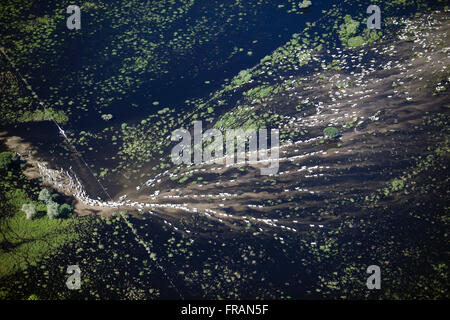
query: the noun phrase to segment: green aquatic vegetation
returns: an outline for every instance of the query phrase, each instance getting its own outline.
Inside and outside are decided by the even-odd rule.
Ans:
[[[299,8],[304,9],[302,8],[306,8],[312,5],[312,2],[309,0],[304,0],[298,4]]]
[[[256,98],[257,99],[261,100],[270,96],[277,93],[279,91],[279,87],[277,86],[259,86],[261,87],[256,87],[249,90],[244,93],[244,96],[251,100]]]
[[[344,17],[344,23],[340,25],[339,33],[339,37],[344,47],[359,47],[367,44],[371,44],[375,42],[380,39],[381,32],[376,30],[368,30],[367,28],[363,30],[361,36],[361,23],[358,21],[353,19],[349,14]]]
[[[113,115],[111,114],[102,114],[101,117],[103,120],[108,121],[112,119],[113,117]]]
[[[353,119],[350,121],[346,122],[343,126],[343,128],[348,129],[354,128],[357,124],[357,119],[355,119],[357,118]]]
[[[405,185],[404,186],[404,181],[400,179],[396,179],[391,182],[391,190],[394,192],[399,191],[403,189]]]
[[[61,110],[56,110],[53,108],[45,108],[40,104],[38,104],[34,97],[30,94],[29,89],[23,88],[16,77],[13,72],[8,71],[0,73],[0,80],[2,81],[2,85],[0,88],[0,102],[2,106],[2,116],[0,119],[0,123],[16,123],[49,120],[53,118],[54,119],[62,124],[68,123],[68,112]],[[0,59],[2,66],[6,61]],[[9,65],[4,67],[8,69]]]
[[[84,11],[85,10],[89,12],[89,10],[98,9],[98,5],[92,2],[84,2],[81,6],[80,8]]]
[[[130,164],[126,164],[125,161],[128,163],[130,159],[138,160],[141,162],[147,162],[154,157],[155,153],[160,155],[163,153],[162,148],[170,144],[170,139],[166,139],[170,132],[178,128],[181,123],[179,119],[175,120],[174,115],[174,110],[169,108],[165,108],[158,111],[158,116],[154,115],[151,115],[136,125],[125,126],[121,138],[123,142],[119,150],[118,155],[124,162],[123,168]],[[165,163],[161,167],[162,168],[166,167]],[[155,126],[158,130],[154,130]]]
[[[351,16],[347,14],[344,18],[344,24],[342,24],[340,28],[339,35],[341,40],[344,44],[348,42],[350,38],[357,34],[360,24],[360,22],[358,21],[353,20]]]
[[[389,186],[383,189],[383,193],[386,197],[390,196],[393,192],[396,192],[401,191],[405,189],[405,180],[403,179],[395,179],[393,180],[392,180]]]
[[[328,127],[323,130],[323,132],[324,136],[328,138],[335,138],[340,136],[340,133],[338,129],[334,127]]]
[[[231,96],[242,94],[245,99],[253,100],[244,104],[260,103],[260,100],[270,99],[288,87],[289,83],[284,83],[281,88],[267,84],[281,72],[308,65],[312,58],[313,52],[318,45],[318,41],[323,40],[322,51],[325,47],[325,40],[316,36],[312,37],[308,35],[308,30],[319,25],[309,24],[303,35],[295,34],[289,42],[261,60],[260,64],[250,69],[241,70],[233,79],[223,84],[221,89],[213,93],[206,99],[199,99],[188,104],[196,106],[195,112],[190,112],[179,115],[176,120],[172,120],[168,123],[172,129],[182,126],[187,127],[191,126],[194,120],[202,120],[212,124],[216,128],[231,128],[239,126],[253,129],[277,126],[281,124],[281,117],[269,111],[264,114],[245,115],[241,118],[231,115],[227,112],[218,121],[208,114],[214,114],[219,105],[221,111],[231,107],[227,101]],[[139,161],[148,161],[158,154],[163,154],[164,147],[168,146],[166,137],[170,130],[157,133],[153,130],[145,136],[133,131],[133,133],[127,131],[119,152],[123,155],[128,154],[128,159],[122,156],[122,162],[139,158]],[[254,86],[243,92],[240,90],[252,82],[256,82]],[[305,44],[300,44],[307,38],[311,38],[307,41],[313,47],[308,49]],[[155,121],[158,128],[162,128],[163,121]],[[293,138],[294,133],[282,136]],[[121,168],[129,167],[124,163],[120,163]],[[331,39],[331,32],[325,35]],[[269,81],[261,82],[261,78]]]
[[[247,69],[248,70],[244,70],[240,71],[238,75],[232,80],[231,84],[235,86],[239,86],[248,82],[252,77],[251,71]]]
[[[252,107],[244,105],[235,109],[231,112],[229,112],[224,115],[215,123],[214,127],[221,130],[231,129],[235,129],[239,128],[244,130],[251,129],[255,130],[273,127],[280,121],[281,117],[270,110],[262,114],[258,114],[251,111]]]
[[[406,201],[393,208],[395,215],[381,205],[378,211],[370,211],[365,207],[359,208],[364,214],[347,215],[340,226],[338,220],[322,229],[316,227],[298,236],[285,237],[281,230],[269,241],[252,230],[255,222],[247,223],[231,222],[231,226],[238,229],[236,238],[228,232],[218,232],[214,224],[194,214],[183,216],[177,222],[186,229],[199,231],[204,227],[208,233],[207,237],[196,237],[193,246],[189,244],[190,237],[173,232],[169,227],[163,226],[160,231],[158,222],[144,213],[141,221],[133,221],[145,242],[152,245],[151,255],[136,247],[129,230],[122,228],[123,221],[98,220],[99,228],[78,242],[80,246],[67,251],[70,256],[46,265],[67,265],[66,261],[82,261],[83,279],[89,279],[83,286],[83,296],[90,298],[131,298],[142,297],[140,287],[153,298],[159,290],[151,288],[150,273],[155,269],[145,269],[156,260],[189,292],[195,292],[206,298],[239,298],[251,296],[259,299],[290,298],[293,292],[298,292],[298,284],[304,275],[308,278],[304,290],[307,297],[373,298],[360,279],[365,273],[363,261],[382,261],[386,283],[393,283],[392,289],[383,292],[385,297],[395,297],[405,283],[411,283],[421,291],[428,291],[431,283],[442,298],[448,295],[447,265],[433,258],[431,271],[419,282],[412,271],[423,270],[419,267],[401,271],[395,263],[402,260],[401,269],[418,261],[427,261],[430,256],[422,255],[417,259],[420,248],[409,243],[398,243],[398,239],[412,239],[402,233],[418,222],[429,218],[431,210],[412,222],[401,211]],[[275,83],[278,77],[283,77],[282,68],[275,65],[269,69],[252,68],[253,77],[240,87],[201,101],[203,105],[187,116],[190,121],[190,114],[202,120],[211,109],[220,112],[223,127],[257,122],[261,119],[272,119],[277,126],[284,124],[281,114],[271,111],[271,106],[260,104],[250,105],[244,93],[254,88],[262,88]],[[161,164],[150,163],[156,171],[165,169],[164,160],[159,155],[170,132],[163,129],[166,125],[175,128],[181,125],[178,114],[167,116],[147,117],[145,123],[129,123],[124,132],[114,132],[117,141],[125,141],[120,155],[123,169],[131,163],[144,162],[151,156]],[[311,200],[297,200],[299,214],[319,221],[320,214],[335,216],[328,198],[320,200],[320,206],[311,212],[305,208]],[[292,69],[298,62],[288,50],[283,50],[277,58],[288,65],[284,70],[296,75]],[[360,202],[351,189],[348,194],[337,195],[345,206],[354,209]],[[274,206],[285,204],[282,199],[266,202],[275,207],[270,213],[260,213],[259,217],[271,214],[279,218],[283,218],[283,212]],[[283,188],[285,177],[278,181],[266,181],[270,189]],[[40,287],[39,296],[52,295],[51,290]],[[218,104],[230,97],[235,98],[240,102]],[[279,270],[292,270],[293,264],[295,271],[279,277]],[[288,92],[280,91],[272,96],[278,100]],[[395,219],[398,219],[409,228],[397,228]],[[395,186],[389,181],[388,188],[400,188],[401,184],[396,181]],[[349,157],[355,166],[360,166],[360,160]],[[39,270],[37,279],[45,279],[44,271]],[[423,240],[435,233],[428,230],[423,236]],[[52,273],[50,279],[45,285],[57,282]],[[84,141],[96,135],[83,134]],[[147,170],[136,170],[136,175],[145,174]],[[438,153],[430,149],[433,154],[445,153],[443,146]],[[316,42],[312,32],[308,41]],[[239,115],[239,108],[249,108]],[[327,197],[335,191],[327,189]],[[415,200],[411,207],[413,211],[417,205]],[[299,104],[297,100],[292,103],[292,108]],[[408,188],[411,184],[405,182],[403,188]],[[383,232],[389,236],[384,238],[379,234]],[[333,265],[334,272],[329,271],[329,265]],[[148,217],[149,223],[141,222]],[[260,94],[259,89],[251,94]],[[257,187],[262,179],[254,183]],[[256,82],[251,88],[250,81]],[[273,97],[269,94],[262,99]],[[254,113],[254,117],[244,117]],[[367,197],[368,201],[377,197]]]
[[[21,117],[19,119],[20,122],[41,121],[55,119],[58,123],[62,124],[66,124],[67,123],[69,119],[67,115],[64,111],[60,110],[55,110],[52,108],[48,108],[43,111],[41,110],[36,110],[32,112],[29,111],[25,111]]]
[[[214,1],[207,6],[197,7],[194,1],[177,2],[155,1],[150,4],[141,1],[130,0],[125,8],[119,1],[109,1],[86,2],[81,5],[82,11],[90,17],[84,21],[83,33],[67,33],[61,36],[62,21],[66,18],[65,12],[51,2],[44,7],[43,13],[26,17],[21,13],[28,12],[33,5],[33,1],[27,1],[19,5],[7,3],[0,14],[1,29],[6,31],[4,39],[8,52],[16,64],[28,80],[33,79],[32,86],[39,93],[41,88],[50,88],[47,106],[64,108],[67,117],[116,105],[128,95],[132,95],[145,84],[153,84],[170,72],[171,66],[182,61],[188,61],[193,54],[228,34],[223,25],[236,26],[236,31],[245,32],[251,24],[251,18],[260,12],[260,8],[275,7],[267,0],[256,3],[237,1],[226,6],[219,1]],[[83,42],[81,54],[84,58],[76,69],[66,63],[67,53],[74,42]],[[45,118],[38,114],[33,114],[34,110],[30,110],[22,120],[37,121]],[[49,67],[59,76],[49,79],[44,70]],[[207,50],[213,61],[217,61],[217,50]],[[58,113],[55,118],[64,124],[68,121],[64,115]],[[10,99],[15,102],[13,110],[26,110],[23,106],[18,106],[17,99]],[[112,34],[104,32],[108,28],[121,31]],[[143,27],[139,29],[130,28],[133,22]],[[11,118],[19,116],[9,112]],[[229,58],[219,59],[226,63]],[[202,65],[216,64],[210,62]],[[109,26],[105,28],[97,26]]]
[[[348,39],[346,44],[347,44],[348,47],[359,47],[363,45],[364,43],[365,42],[363,37],[361,36],[356,36]]]

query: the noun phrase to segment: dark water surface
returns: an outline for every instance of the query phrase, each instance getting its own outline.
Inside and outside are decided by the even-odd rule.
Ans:
[[[225,79],[233,77],[241,70],[254,66],[262,58],[290,39],[292,34],[302,32],[307,22],[317,21],[323,15],[322,10],[330,9],[334,1],[313,1],[313,5],[305,10],[303,14],[286,13],[287,8],[277,9],[277,1],[270,5],[257,5],[255,11],[243,16],[248,28],[222,21],[219,34],[205,44],[198,44],[193,38],[194,46],[190,54],[178,54],[174,52],[165,52],[160,54],[168,55],[170,63],[165,66],[165,74],[158,75],[158,79],[150,80],[155,75],[147,73],[138,76],[144,81],[142,87],[133,92],[129,92],[125,94],[117,93],[123,100],[115,102],[102,113],[112,113],[115,117],[106,123],[100,119],[98,112],[88,105],[88,111],[79,113],[75,110],[69,126],[76,130],[88,130],[95,131],[111,124],[119,125],[124,122],[131,123],[136,122],[163,107],[182,108],[186,100],[204,97],[218,89]],[[93,55],[108,46],[108,40],[125,31],[92,21],[87,14],[82,21],[88,30],[80,29],[76,34],[62,35],[73,37],[73,41],[67,41],[70,47],[66,49],[66,56],[61,59],[61,65],[47,69],[48,83],[44,86],[38,85],[37,93],[44,98],[49,95],[48,87],[60,80],[65,74],[68,62],[71,70],[94,64]],[[183,19],[166,31],[168,37],[179,28],[188,28],[190,22],[201,17],[204,12],[199,9],[208,6],[209,1],[196,1],[185,20]],[[96,77],[105,77],[112,74],[118,74],[121,61],[114,61],[112,56],[111,61]],[[230,52],[233,47],[245,49],[229,58]],[[91,37],[84,34],[92,32],[92,28],[97,28]],[[82,90],[75,82],[73,91]],[[151,104],[155,101],[159,101],[158,107]],[[98,62],[104,63],[104,57],[100,57]],[[146,34],[137,35],[145,39]],[[132,27],[139,30],[139,24]],[[137,103],[138,108],[130,106]],[[252,52],[251,56],[247,54],[248,50]],[[82,118],[77,120],[78,115]]]

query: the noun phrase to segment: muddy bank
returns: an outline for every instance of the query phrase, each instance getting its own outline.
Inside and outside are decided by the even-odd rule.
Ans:
[[[18,136],[8,136],[8,132],[4,131],[0,133],[0,141],[3,145],[3,149],[13,152],[19,155],[21,160],[24,161],[26,166],[23,172],[24,174],[29,180],[38,179],[42,181],[42,185],[52,189],[56,190],[68,198],[72,199],[72,205],[74,209],[74,214],[81,216],[89,215],[104,216],[110,216],[116,210],[113,208],[89,206],[78,200],[74,196],[67,188],[55,186],[55,185],[48,182],[46,178],[42,173],[42,167],[46,167],[50,166],[49,162],[41,160],[38,156],[38,152],[34,146],[29,142]]]

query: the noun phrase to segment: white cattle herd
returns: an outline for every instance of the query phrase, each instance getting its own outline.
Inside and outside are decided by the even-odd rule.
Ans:
[[[387,61],[379,61],[372,59],[367,63],[362,62],[368,54],[385,58],[395,56],[397,53],[395,45],[388,45],[381,48],[363,48],[358,51],[349,51],[339,48],[331,55],[333,59],[339,60],[343,70],[350,69],[350,60],[355,70],[347,73],[337,73],[329,79],[331,84],[326,90],[328,101],[319,101],[320,96],[314,96],[308,91],[316,88],[309,86],[299,87],[295,80],[287,79],[287,90],[282,94],[314,106],[315,114],[293,117],[285,115],[283,127],[292,130],[307,128],[322,128],[328,126],[341,126],[349,121],[359,126],[365,123],[380,120],[380,108],[365,105],[366,101],[382,96],[390,101],[395,97],[408,101],[415,100],[408,91],[400,92],[396,88],[387,93],[378,91],[377,87],[383,80],[398,85],[403,85],[405,81],[423,80],[421,76],[408,73],[415,60],[426,55],[429,49],[427,38],[430,34],[411,24],[399,37],[401,41],[409,31],[415,33],[416,57],[409,57],[409,63],[402,63],[400,58]],[[268,232],[270,228],[276,228],[288,232],[299,232],[299,226],[322,229],[324,224],[307,224],[294,220],[265,219],[254,216],[246,216],[234,215],[210,208],[200,209],[193,203],[153,203],[159,200],[200,199],[208,199],[218,202],[236,198],[242,196],[236,193],[223,192],[180,195],[180,189],[171,189],[169,193],[157,190],[147,196],[150,202],[126,200],[129,196],[125,194],[119,197],[117,201],[105,201],[90,198],[75,174],[67,171],[49,169],[43,164],[39,164],[39,170],[46,183],[66,194],[72,195],[79,201],[88,206],[132,209],[148,213],[153,216],[159,216],[165,224],[178,231],[188,234],[195,233],[189,230],[183,230],[160,216],[154,209],[179,210],[194,214],[200,214],[220,223],[228,224],[232,221],[240,220],[246,224],[253,224],[261,232]],[[137,192],[144,188],[153,188],[169,179],[174,180],[197,173],[216,173],[223,172],[231,167],[239,167],[246,164],[245,162],[226,164],[226,158],[222,157],[198,164],[179,165],[160,173],[136,187]],[[322,134],[308,139],[295,141],[287,140],[280,143],[280,162],[299,162],[311,157],[327,156],[332,152],[324,150],[301,153],[301,147],[314,144],[324,139]],[[297,169],[278,172],[278,176],[300,174],[305,178],[321,178],[325,175],[322,171],[330,169],[330,166],[320,165],[309,166],[303,165]],[[304,192],[315,195],[316,191],[298,187],[291,188],[285,187],[282,192]],[[392,71],[392,78],[388,80],[381,76],[376,79],[369,77],[377,72],[383,72]],[[265,205],[248,203],[247,207],[254,211],[265,210]],[[352,153],[352,149],[341,148],[331,153]],[[312,57],[314,61],[322,63],[326,67],[327,61]],[[446,68],[445,63],[437,60],[429,63],[442,64],[442,69]],[[434,22],[429,20],[427,26],[431,31]],[[224,203],[218,203],[217,207],[224,208]],[[227,183],[235,183],[235,179],[230,179]],[[299,78],[301,83],[308,78]],[[217,181],[216,186],[225,183]],[[352,83],[353,91],[347,84]],[[262,165],[264,160],[254,165]],[[393,23],[405,23],[404,20]],[[220,159],[224,165],[218,164]],[[419,74],[423,69],[418,69]],[[202,184],[195,186],[200,188]]]

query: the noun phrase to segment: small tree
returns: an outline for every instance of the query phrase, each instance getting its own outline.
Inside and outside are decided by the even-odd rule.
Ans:
[[[48,190],[46,189],[42,189],[39,194],[38,199],[45,202],[46,203],[47,203],[51,200],[51,196]]]
[[[17,155],[11,152],[1,152],[0,155],[0,170],[8,170],[12,168],[13,166],[18,160],[19,159]]]
[[[58,193],[53,193],[55,194],[51,194],[51,200],[55,202],[58,202],[58,200],[60,196]]]
[[[22,207],[22,211],[24,211],[26,215],[26,218],[29,220],[33,219],[36,215],[36,208],[34,204],[30,204],[30,203],[28,204],[23,204]]]
[[[52,219],[55,219],[57,216],[58,218],[59,213],[58,209],[59,205],[55,202],[51,200],[47,202],[47,216]]]
[[[73,208],[68,204],[62,204],[59,208],[59,216],[62,217],[67,217],[71,215],[72,213]]]

